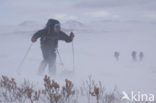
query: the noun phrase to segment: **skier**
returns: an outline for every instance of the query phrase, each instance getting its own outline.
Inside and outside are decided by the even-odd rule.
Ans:
[[[70,34],[70,36],[69,36],[62,31],[61,30],[61,26],[59,21],[54,19],[49,19],[46,25],[46,27],[38,31],[33,35],[31,40],[33,43],[37,41],[38,38],[40,38],[41,50],[42,50],[43,58],[43,59],[40,64],[39,69],[39,74],[42,74],[47,65],[49,66],[49,74],[52,75],[56,75],[56,52],[58,45],[58,41],[61,40],[62,40],[66,42],[70,42],[72,41],[74,37],[74,33],[72,31]]]
[[[136,58],[137,54],[136,51],[132,51],[132,54],[131,54],[133,61],[137,61],[137,56]]]
[[[140,51],[139,56],[140,61],[142,61],[144,57],[144,53],[142,51],[141,53]]]
[[[114,56],[117,62],[119,59],[120,53],[116,51],[114,52]]]

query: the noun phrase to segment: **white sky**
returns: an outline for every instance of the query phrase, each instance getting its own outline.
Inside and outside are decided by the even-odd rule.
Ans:
[[[44,22],[49,18],[55,18],[60,20],[63,21],[74,19],[81,21],[103,20],[107,19],[116,20],[139,20],[152,21],[156,21],[156,0],[61,0],[63,1],[57,0],[0,0],[0,24],[8,24],[6,25],[14,24],[18,24],[26,20],[33,20],[41,22],[45,23]]]

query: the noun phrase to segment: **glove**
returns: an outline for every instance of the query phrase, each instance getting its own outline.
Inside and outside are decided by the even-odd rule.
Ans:
[[[70,34],[71,39],[72,38],[73,39],[75,35],[74,34],[72,31]]]
[[[37,39],[33,38],[31,40],[33,43],[37,41],[35,40]]]

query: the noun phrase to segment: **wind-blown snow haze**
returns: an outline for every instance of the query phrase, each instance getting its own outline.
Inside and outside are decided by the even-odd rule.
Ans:
[[[69,35],[73,31],[75,35],[73,42],[75,59],[75,67],[73,73],[73,60],[72,43],[66,43],[62,41],[59,41],[58,49],[64,65],[60,65],[60,60],[58,55],[57,58],[57,73],[56,77],[50,76],[61,83],[66,78],[72,81],[75,85],[77,87],[91,75],[97,81],[101,81],[104,86],[110,91],[116,86],[119,88],[119,91],[141,91],[147,93],[152,93],[156,95],[156,88],[155,84],[156,78],[156,47],[155,49],[156,41],[156,0],[66,0],[62,1],[54,0],[0,0],[0,49],[0,75],[5,75],[16,78],[18,82],[22,82],[25,79],[29,80],[37,84],[42,84],[44,75],[38,75],[38,68],[42,59],[42,55],[40,47],[40,41],[39,39],[33,44],[29,53],[22,64],[20,70],[18,67],[30,45],[31,45],[31,38],[33,34],[39,30],[44,28],[49,18],[53,18],[59,20],[61,23],[62,30]],[[48,70],[47,67],[44,74],[48,74]],[[134,52],[136,52],[136,57]]]

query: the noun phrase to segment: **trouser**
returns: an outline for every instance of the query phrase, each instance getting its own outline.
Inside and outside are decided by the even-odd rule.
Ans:
[[[136,56],[132,56],[133,60],[133,61],[137,61],[137,60]]]
[[[39,72],[41,75],[44,71],[47,65],[48,65],[49,70],[49,74],[51,75],[55,75],[56,73],[56,51],[45,47],[41,47],[42,52],[43,56],[43,59],[40,64],[39,68]]]

